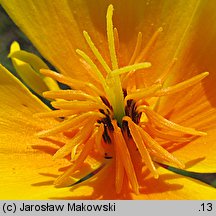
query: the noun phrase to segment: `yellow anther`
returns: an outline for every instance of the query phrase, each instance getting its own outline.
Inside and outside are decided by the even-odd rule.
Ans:
[[[176,85],[165,88],[162,89],[157,92],[156,92],[155,96],[160,96],[172,94],[183,90],[196,84],[206,77],[207,76],[209,75],[209,72],[204,72],[191,78],[183,82],[176,84]]]
[[[83,30],[83,34],[89,46],[96,57],[103,67],[107,73],[107,74],[111,73],[111,69],[110,68],[102,56],[97,48],[94,44],[89,35],[88,32],[84,31]]]
[[[177,124],[173,122],[166,119],[146,106],[141,106],[137,108],[138,113],[139,112],[143,111],[151,121],[155,123],[158,127],[161,127],[170,129],[181,132],[182,133],[189,134],[197,136],[203,136],[208,135],[204,132],[195,130],[194,128],[185,127]]]
[[[155,92],[162,87],[161,86],[160,84],[159,84],[155,84],[157,85],[153,85],[149,87],[143,89],[139,89],[136,91],[132,93],[127,95],[125,98],[125,105],[127,101],[128,100],[132,99],[136,101],[143,99],[145,99],[149,97],[154,96]]]
[[[119,155],[119,159],[121,160],[122,165],[123,165],[128,178],[130,182],[135,193],[138,194],[139,192],[139,186],[131,158],[130,153],[128,149],[122,134],[121,129],[117,126],[117,122],[114,120],[113,119],[112,123],[114,127],[114,133],[113,133],[115,145],[116,146],[115,148]],[[117,184],[119,184],[118,182]]]
[[[128,122],[128,126],[134,141],[139,151],[144,162],[148,168],[152,173],[155,178],[158,178],[159,176],[152,160],[146,147],[144,142],[143,141],[142,137],[138,129],[139,125],[138,127],[128,116],[126,116],[122,119]]]
[[[106,83],[105,79],[100,71],[96,65],[87,54],[82,51],[78,49],[75,51],[90,65],[95,74],[95,75],[100,81],[105,91],[107,91],[108,87]]]
[[[161,27],[157,29],[150,40],[149,41],[143,50],[135,61],[135,62],[144,61],[146,59],[147,55],[154,45],[157,40],[159,35],[163,30],[163,28]]]
[[[112,75],[114,76],[124,74],[122,73],[126,73],[132,71],[136,71],[142,69],[148,68],[151,67],[151,63],[149,62],[142,62],[144,63],[139,63],[131,65],[126,66],[115,70],[113,72],[112,70]]]
[[[109,48],[111,61],[112,63],[112,69],[114,70],[118,68],[118,61],[117,61],[115,45],[114,34],[112,18],[113,14],[113,9],[114,11],[113,5],[109,5],[108,7],[107,14],[107,35]]]
[[[129,65],[134,64],[136,57],[137,59],[138,54],[140,51],[142,43],[142,34],[143,33],[139,32],[137,38],[137,40],[135,48],[132,56],[129,62]]]

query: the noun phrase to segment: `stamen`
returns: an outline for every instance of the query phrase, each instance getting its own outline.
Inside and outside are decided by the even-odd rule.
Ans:
[[[149,104],[144,98],[139,100],[136,102],[136,105],[137,107],[143,105],[149,106]]]
[[[121,156],[118,148],[116,146],[115,150],[116,158],[115,156],[116,164],[116,172],[115,181],[116,193],[119,194],[120,194],[122,189],[124,178],[124,168],[123,164],[121,160]]]
[[[127,100],[125,106],[126,104],[125,109],[125,111],[127,116],[132,116],[132,114],[135,108],[135,101],[131,99],[132,100]]]
[[[191,109],[190,107],[184,110],[184,112],[179,116],[175,117],[175,121],[178,121],[176,122],[181,123],[183,120],[184,122],[189,119],[193,120],[195,117],[196,115],[198,118],[199,119],[200,114],[204,112],[205,114],[206,112],[206,108],[209,104],[209,101],[207,101],[203,103],[198,103],[194,109]],[[191,118],[192,117],[194,118]]]
[[[170,63],[167,68],[158,78],[156,82],[157,84],[157,82],[162,83],[163,83],[168,75],[172,70],[177,60],[177,58],[174,58]]]
[[[117,123],[114,119],[112,122],[112,123],[114,127],[114,131],[113,135],[116,148],[118,149],[117,151],[119,154],[119,160],[120,158],[123,165],[128,178],[131,184],[133,191],[137,194],[139,194],[139,184],[138,184],[136,175],[134,169],[129,151],[125,142],[124,138],[120,129],[117,125]],[[118,185],[120,185],[119,181],[117,184]]]
[[[168,120],[150,108],[152,101],[147,99],[154,97],[157,101],[159,97],[179,92],[198,83],[208,75],[208,72],[204,72],[185,81],[169,87],[162,87],[165,79],[173,67],[176,60],[175,58],[154,84],[150,86],[145,85],[145,78],[135,71],[145,69],[151,66],[151,62],[139,62],[145,60],[158,38],[159,34],[164,29],[160,28],[155,32],[145,48],[140,52],[142,44],[142,34],[140,31],[138,34],[135,48],[128,65],[119,68],[118,56],[117,56],[120,46],[118,31],[113,25],[113,5],[109,5],[107,11],[106,19],[107,25],[107,36],[111,67],[105,60],[87,32],[83,30],[83,35],[87,43],[100,65],[98,66],[96,62],[86,53],[78,49],[76,51],[87,70],[94,72],[90,75],[96,80],[95,84],[74,79],[68,77],[47,69],[41,69],[40,72],[44,75],[69,86],[71,90],[57,90],[44,92],[44,96],[55,100],[50,103],[54,108],[61,109],[50,112],[36,114],[37,117],[65,117],[65,119],[59,119],[59,124],[55,125],[51,128],[38,133],[37,137],[45,137],[62,133],[66,136],[64,142],[52,158],[57,159],[67,157],[73,165],[54,182],[57,185],[67,184],[73,178],[73,174],[82,168],[84,162],[95,161],[100,164],[98,171],[104,167],[104,161],[115,161],[115,186],[117,195],[123,191],[123,185],[127,182],[131,187],[134,193],[139,194],[138,175],[139,181],[142,176],[143,162],[155,178],[159,177],[154,162],[162,162],[166,161],[180,168],[184,168],[184,164],[167,151],[164,147],[172,148],[174,142],[179,145],[180,143],[189,141],[197,136],[203,136],[207,134],[189,127],[185,127]],[[178,122],[182,120],[181,118],[192,114],[184,107],[184,112]],[[195,113],[202,110],[205,104],[195,109]],[[133,83],[128,86],[129,81]],[[178,109],[182,108],[178,105]]]
[[[113,110],[113,109],[110,103],[107,99],[106,97],[102,96],[100,96],[102,102],[111,110]]]
[[[143,141],[142,137],[138,130],[139,126],[138,126],[128,117],[126,116],[122,119],[128,122],[128,126],[133,139],[140,153],[143,160],[148,168],[151,172],[153,174],[154,178],[158,178],[159,176],[151,158],[147,149],[144,142]]]
[[[93,102],[89,101],[64,101],[60,100],[62,101],[55,101],[51,102],[51,103],[53,107],[58,109],[75,110],[79,113],[86,111],[91,111],[95,110],[104,109],[106,110],[107,108],[104,104],[100,103]]]
[[[104,117],[104,115],[98,112],[87,112],[78,116],[73,117],[63,121],[63,122],[57,124],[57,125],[50,129],[44,130],[38,133],[37,132],[37,136],[41,138],[44,137],[52,135],[57,133],[64,132],[64,131],[69,129],[71,130],[77,128],[78,128],[83,125],[87,122],[88,122],[90,116],[91,117],[95,117],[95,119],[98,118]]]
[[[116,52],[118,53],[120,45],[119,38],[119,36],[117,28],[114,28],[114,39]]]
[[[59,185],[63,184],[66,180],[68,178],[78,169],[83,165],[83,163],[89,154],[89,153],[92,149],[94,144],[96,133],[97,135],[97,130],[94,131],[94,132],[85,144],[85,145],[82,151],[78,157],[77,160],[75,160],[73,165],[63,174],[56,179],[54,183],[55,185]]]
[[[102,136],[105,143],[110,144],[112,143],[109,133],[107,126],[104,127],[104,132]]]
[[[110,68],[100,53],[97,48],[94,44],[89,35],[88,32],[84,31],[83,30],[83,34],[86,40],[86,41],[91,49],[95,56],[101,64],[107,73],[108,75],[111,71],[111,69]]]
[[[189,134],[197,136],[202,136],[207,135],[207,133],[195,130],[195,129],[187,127],[184,127],[168,120],[163,117],[146,106],[141,106],[137,108],[138,113],[139,112],[143,111],[151,121],[159,127],[161,127],[174,130],[177,131],[187,134]]]
[[[154,45],[156,41],[157,40],[159,35],[163,30],[163,29],[161,26],[160,29],[159,27],[153,35],[151,39],[150,39],[145,47],[138,57],[135,62],[137,62],[145,60],[149,52]]]
[[[159,138],[175,142],[178,142],[183,143],[191,141],[192,137],[191,136],[189,137],[185,137],[181,135],[183,134],[175,134],[172,132],[159,130],[151,125],[152,124],[149,124],[145,126],[140,125],[143,129],[147,129],[147,130],[149,134],[157,137],[158,138]]]
[[[70,116],[76,113],[76,112],[69,110],[53,110],[51,111],[43,112],[39,113],[35,113],[33,116],[41,118],[39,117],[65,117]]]
[[[96,118],[92,117],[88,120],[88,126],[84,126],[73,138],[62,147],[53,155],[53,159],[58,159],[62,158],[66,156],[72,152],[75,146],[75,149],[77,149],[77,147],[81,145],[87,141],[91,135],[92,133],[95,121],[95,119]],[[74,160],[73,156],[71,159],[72,160]],[[74,156],[76,153],[75,151]]]
[[[115,109],[117,118],[121,119],[121,115],[125,114],[124,113],[123,105],[122,107],[121,104],[123,104],[123,97],[120,79],[118,75],[114,77],[111,70],[103,58],[98,50],[95,46],[87,32],[84,32],[84,36],[88,44],[95,55],[96,57],[104,68],[108,75],[107,76],[105,82],[103,77],[101,77],[102,82],[106,95],[110,101],[112,105]],[[96,70],[98,75],[101,76],[100,72],[96,66],[88,56],[86,56],[86,54],[81,51],[82,52],[82,56],[83,58],[87,58],[86,61]],[[117,104],[116,98],[117,99],[118,97],[118,103],[120,103],[120,108]],[[112,47],[110,44],[108,39],[109,47],[111,46]],[[111,34],[113,37],[113,32]],[[109,35],[108,31],[107,34]],[[109,17],[108,14],[107,17]],[[114,42],[114,37],[113,40]]]
[[[98,68],[88,55],[86,54],[82,51],[78,49],[75,51],[89,64],[95,73],[95,76],[98,77],[98,78],[100,81],[105,91],[106,92],[108,88],[106,81],[102,74]]]
[[[161,88],[161,84],[155,84],[157,85],[153,85],[149,87],[143,89],[139,89],[134,92],[135,93],[129,94],[125,97],[125,102],[131,99],[132,99],[136,101],[143,99],[147,97],[155,96],[154,95],[154,94],[157,90]]]
[[[112,69],[114,70],[118,68],[118,63],[116,55],[115,44],[114,38],[113,25],[112,19],[113,13],[113,9],[114,11],[113,5],[109,5],[108,7],[107,14],[107,35],[109,48],[111,61],[112,63]]]
[[[104,93],[94,85],[92,83],[80,81],[80,80],[73,79],[69,77],[67,77],[63,75],[53,71],[46,69],[41,69],[40,72],[41,73],[46,76],[50,77],[56,80],[61,83],[65,84],[69,86],[73,89],[76,89],[81,90],[92,95],[101,95]]]
[[[180,161],[167,151],[158,144],[152,137],[141,128],[137,126],[137,128],[139,131],[144,141],[149,148],[156,152],[158,157],[160,158],[161,157],[169,162],[170,162],[176,165],[180,168],[184,168],[185,166]]]
[[[155,96],[162,96],[171,94],[181,91],[185,90],[187,88],[192,86],[196,84],[202,80],[207,76],[209,75],[209,72],[204,72],[191,78],[183,82],[177,84],[173,86],[165,88],[162,89],[157,92],[156,92]]]
[[[147,68],[151,67],[151,63],[149,62],[142,62],[144,63],[139,63],[131,65],[130,65],[123,67],[120,68],[112,71],[112,75],[114,76],[116,75],[120,75],[124,73],[131,72],[129,71],[134,71]]]
[[[88,100],[100,103],[101,102],[99,97],[92,96],[83,92],[84,91],[76,90],[60,90],[58,91],[49,91],[43,92],[43,96],[46,98],[57,99],[74,100]]]
[[[139,32],[137,37],[137,41],[136,44],[135,49],[131,58],[129,62],[129,65],[134,64],[135,60],[137,56],[140,51],[142,42],[142,34],[143,33]]]
[[[174,110],[177,111],[178,111],[178,115],[175,115],[175,121],[179,123],[180,124],[179,118],[182,119],[184,118],[182,118],[189,110],[189,112],[194,110],[195,106],[196,108],[196,109],[200,106],[202,106],[202,104],[200,105],[200,94],[202,94],[202,88],[200,88],[201,83],[197,83],[199,84],[192,86],[189,90],[189,95],[188,93],[184,94],[184,97],[181,97],[179,100],[175,101],[175,105]],[[173,106],[169,106],[167,107],[166,108],[166,113],[169,113],[169,117],[171,113],[173,114],[176,112],[173,112]],[[158,111],[160,104],[160,103],[158,100],[157,107],[154,108],[154,111]],[[193,109],[191,109],[191,101],[193,101]],[[195,105],[196,104],[198,105]]]
[[[101,155],[105,155],[105,151],[102,145],[102,137],[104,130],[104,124],[100,124],[98,130],[97,135],[95,139],[95,145],[96,149]]]

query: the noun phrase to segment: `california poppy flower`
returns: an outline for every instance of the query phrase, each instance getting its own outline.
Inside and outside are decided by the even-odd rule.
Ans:
[[[207,13],[214,15],[211,3],[191,0],[186,4],[182,0],[175,4],[171,1],[100,1],[40,1],[2,0],[1,4],[14,21],[24,32],[41,53],[60,73],[50,70],[41,59],[21,50],[16,42],[12,45],[10,55],[15,67],[22,78],[33,90],[51,100],[51,105],[56,109],[52,111],[27,89],[1,65],[1,95],[2,101],[0,108],[2,179],[1,177],[2,199],[27,199],[141,199],[215,199],[215,189],[206,184],[173,173],[163,168],[165,163],[178,168],[201,173],[215,173],[215,152],[216,148],[214,135],[216,130],[215,89],[214,85],[215,79],[214,42],[216,38],[213,29],[215,22],[212,18],[207,24],[203,20]],[[64,90],[60,89],[56,81],[68,85],[71,89]],[[204,24],[206,32],[201,31]],[[30,70],[31,76],[25,72]]]

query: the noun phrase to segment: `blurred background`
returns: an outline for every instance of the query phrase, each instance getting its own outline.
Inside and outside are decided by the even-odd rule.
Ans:
[[[22,49],[28,51],[32,52],[38,55],[40,55],[39,54],[28,39],[27,38],[18,28],[11,20],[8,16],[4,11],[2,7],[0,5],[0,63],[4,65],[7,69],[14,73],[15,73],[14,69],[11,63],[10,59],[7,58],[8,53],[9,55],[10,46],[13,41],[17,41],[21,46]]]

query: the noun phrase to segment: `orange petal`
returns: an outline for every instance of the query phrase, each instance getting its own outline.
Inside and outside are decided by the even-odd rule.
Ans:
[[[84,30],[88,32],[96,46],[102,54],[106,61],[110,64],[109,56],[106,38],[106,28],[105,24],[106,14],[106,10],[110,2],[104,1],[97,2],[81,1],[52,1],[52,3],[43,0],[38,3],[32,0],[23,1],[19,0],[8,1],[2,0],[1,4],[14,21],[19,26],[38,49],[44,57],[48,59],[51,63],[63,73],[69,74],[75,78],[92,81],[88,75],[84,65],[80,63],[75,51],[77,48],[87,52],[94,59],[93,54],[86,45],[85,40],[82,34]],[[113,18],[114,26],[117,28],[120,40],[120,59],[121,65],[126,65],[131,59],[136,42],[137,34],[137,29],[143,33],[142,49],[147,43],[153,34],[159,27],[163,27],[164,31],[156,42],[154,51],[149,54],[148,57],[156,67],[153,70],[161,73],[166,66],[179,50],[183,42],[188,37],[188,26],[194,22],[193,16],[199,8],[199,1],[191,0],[186,5],[183,0],[175,4],[170,0],[160,4],[155,0],[150,2],[146,1],[129,1],[125,2],[114,0],[112,2],[115,9]],[[151,75],[151,80],[155,79],[155,76]],[[157,72],[153,73],[158,76]]]
[[[174,5],[172,0],[168,0],[164,4],[160,4],[156,1],[154,1],[147,6],[146,7],[146,14],[145,16],[146,22],[153,24],[151,28],[149,25],[144,25],[144,22],[142,26],[145,31],[151,32],[151,36],[161,26],[163,30],[158,37],[152,50],[147,56],[148,61],[152,62],[152,68],[148,69],[151,71],[152,75],[148,77],[146,74],[145,81],[153,82],[159,78],[167,69],[171,63],[176,57],[178,62],[181,56],[188,44],[189,39],[191,39],[193,30],[199,14],[199,12],[202,8],[200,6],[200,1],[192,0],[188,1],[186,5],[184,1],[179,1]],[[172,78],[177,71],[178,71],[176,67],[170,71],[170,77]],[[156,16],[159,19],[155,19]]]
[[[25,200],[38,199],[47,199],[55,196],[59,193],[64,193],[68,195],[71,193],[68,189],[61,189],[57,190],[53,185],[54,180],[59,174],[57,170],[59,166],[65,164],[62,160],[60,163],[53,162],[52,157],[47,154],[42,154],[31,151],[23,153],[12,153],[8,154],[4,153],[0,153],[1,160],[0,165],[1,175],[0,185],[1,191],[0,198],[5,200],[10,199],[18,200],[21,199]],[[13,144],[16,145],[16,143]]]
[[[215,57],[216,53],[216,48],[212,45],[216,43],[216,19],[214,11],[216,6],[213,2],[209,1],[201,2],[199,16],[197,16],[197,22],[194,27],[190,39],[187,44],[185,48],[182,52],[181,58],[178,59],[176,67],[174,71],[171,71],[171,74],[175,73],[175,76],[169,76],[169,82],[176,83],[187,79],[193,76],[204,71],[209,71],[209,76],[202,81],[201,85],[196,86],[198,87],[188,89],[180,93],[164,98],[163,99],[160,104],[160,111],[165,114],[169,113],[172,107],[175,106],[173,117],[176,116],[175,113],[179,113],[181,116],[187,107],[190,110],[199,106],[206,101],[208,101],[204,111],[208,111],[213,108],[215,110],[216,102],[215,86],[216,80],[216,75],[215,71],[216,67]],[[208,127],[210,118],[215,117],[215,111],[212,110],[211,114],[206,115],[205,120],[202,125],[202,127]],[[191,115],[185,118],[186,121],[193,117],[191,112]],[[216,122],[213,118],[211,122]],[[176,103],[179,105],[176,108]]]
[[[141,189],[142,193],[138,196],[132,195],[133,199],[147,199],[170,200],[214,200],[216,197],[215,190],[216,189],[212,187],[193,179],[178,175],[163,169],[163,168],[158,169],[160,176],[158,180],[154,180],[153,178],[148,178],[143,181],[143,188]]]
[[[215,158],[216,152],[216,136],[215,138],[216,129],[215,129],[208,131],[208,135],[204,137],[201,137],[190,143],[189,143],[183,147],[173,153],[173,155],[177,157],[177,158],[185,163],[186,168],[188,167],[189,170],[197,172],[203,172],[207,173],[208,172],[212,172],[216,173],[216,165],[215,167],[216,161],[216,156]]]
[[[157,200],[178,200],[183,199],[190,200],[202,200],[200,199],[209,200],[214,200],[216,197],[215,192],[215,188],[209,186],[196,180],[179,175],[173,173],[169,171],[162,168],[158,169],[160,175],[159,179],[155,179],[150,176],[146,176],[143,178],[139,195],[135,195],[124,186],[120,194],[116,194],[115,187],[115,166],[112,162],[110,165],[106,167],[93,177],[87,181],[71,187],[72,190],[81,193],[84,187],[92,188],[92,192],[90,195],[86,195],[85,199],[103,199],[107,200],[118,199],[124,199]],[[68,197],[64,195],[58,196],[59,199],[67,199],[65,198],[74,199],[81,199],[84,197],[81,195],[79,196],[71,194],[72,195]]]

